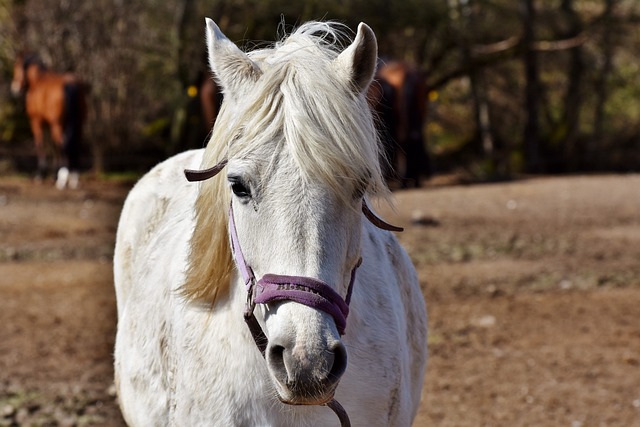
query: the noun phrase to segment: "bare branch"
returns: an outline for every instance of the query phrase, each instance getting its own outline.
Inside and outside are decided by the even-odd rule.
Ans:
[[[521,42],[522,38],[521,36],[513,36],[504,40],[494,43],[486,45],[478,45],[471,47],[471,52],[473,56],[489,55],[499,53],[513,48]]]
[[[583,32],[574,37],[566,39],[551,41],[538,41],[533,43],[532,49],[536,51],[555,51],[571,49],[579,46],[585,43],[589,39],[585,32]]]

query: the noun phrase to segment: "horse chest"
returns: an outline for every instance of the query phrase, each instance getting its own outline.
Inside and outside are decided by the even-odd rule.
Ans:
[[[175,323],[172,340],[172,365],[170,371],[171,419],[175,420],[174,425],[196,425],[209,424],[215,419],[214,425],[269,425],[268,414],[273,406],[279,404],[273,393],[264,361],[247,333],[239,310],[222,309],[213,313],[179,308],[180,316],[174,319]]]
[[[49,88],[37,85],[28,91],[26,98],[26,108],[27,112],[30,117],[45,121],[52,124],[61,120],[64,113],[64,94],[61,86]]]

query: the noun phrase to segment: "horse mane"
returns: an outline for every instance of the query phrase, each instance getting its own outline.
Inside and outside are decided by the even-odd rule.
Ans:
[[[41,70],[46,70],[47,68],[44,63],[41,57],[36,53],[26,53],[22,55],[23,61],[23,68],[26,70],[29,66],[34,65],[35,65]]]
[[[347,206],[353,205],[354,193],[387,197],[389,193],[380,168],[380,143],[366,98],[366,91],[361,93],[337,77],[334,61],[344,46],[341,41],[345,39],[342,25],[325,22],[307,22],[271,48],[256,50],[248,54],[262,73],[258,81],[235,102],[242,104],[241,111],[233,110],[229,101],[223,103],[200,167],[209,168],[225,158],[263,159],[267,168],[275,166],[274,153],[287,148],[305,180],[323,180]],[[201,183],[195,206],[195,225],[192,237],[186,280],[182,290],[186,297],[212,304],[228,295],[230,283],[234,269],[227,229],[230,195],[224,174],[219,175]],[[226,100],[238,94],[225,94]]]

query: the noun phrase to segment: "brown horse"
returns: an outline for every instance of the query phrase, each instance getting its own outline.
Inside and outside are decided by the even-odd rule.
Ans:
[[[78,180],[79,153],[82,127],[86,114],[85,87],[74,75],[69,73],[59,74],[48,71],[36,55],[21,55],[17,57],[14,67],[14,73],[11,89],[15,96],[26,92],[26,110],[35,142],[38,165],[37,176],[40,180],[47,170],[47,150],[44,144],[44,127],[48,125],[53,143],[53,154],[54,166],[57,170],[56,188],[63,189],[67,184],[72,188],[77,186]]]
[[[414,67],[404,62],[396,61],[380,62],[374,82],[371,86],[368,94],[372,108],[377,112],[379,129],[389,164],[386,169],[388,179],[399,179],[402,186],[407,187],[411,185],[419,186],[421,176],[431,176],[430,160],[426,150],[423,134],[423,128],[426,111],[426,90],[425,79],[421,72]]]
[[[200,97],[203,120],[208,131],[210,131],[215,123],[223,98],[222,92],[214,80],[210,76],[206,75],[203,79],[200,88]]]

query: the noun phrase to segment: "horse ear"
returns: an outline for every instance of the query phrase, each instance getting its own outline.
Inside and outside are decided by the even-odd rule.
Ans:
[[[246,83],[255,82],[259,77],[261,73],[257,65],[253,61],[222,33],[220,29],[213,20],[205,17],[206,27],[206,38],[210,68],[216,78],[224,90],[225,95],[236,96]]]
[[[374,76],[376,70],[377,58],[377,41],[374,32],[369,26],[364,23],[360,23],[358,27],[356,36],[352,44],[343,51],[335,60],[335,65],[339,72],[344,73],[349,82],[357,93],[362,93],[366,91]]]

